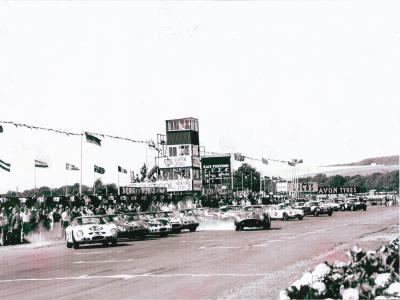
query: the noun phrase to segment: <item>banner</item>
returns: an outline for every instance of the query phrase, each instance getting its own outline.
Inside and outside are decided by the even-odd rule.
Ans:
[[[318,190],[318,194],[355,194],[360,192],[360,188],[358,187],[319,187]]]

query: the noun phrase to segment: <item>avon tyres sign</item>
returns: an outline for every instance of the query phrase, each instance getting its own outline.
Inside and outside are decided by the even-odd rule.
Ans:
[[[360,188],[358,187],[319,187],[318,190],[318,194],[355,194],[360,192]]]

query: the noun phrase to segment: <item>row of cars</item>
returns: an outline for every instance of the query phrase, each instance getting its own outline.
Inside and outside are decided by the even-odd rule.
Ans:
[[[192,232],[196,231],[199,224],[193,214],[193,210],[190,209],[180,210],[178,215],[171,211],[135,213],[129,213],[109,215],[92,216],[76,217],[73,221],[65,230],[65,240],[67,248],[73,248],[77,249],[80,245],[85,244],[101,243],[104,245],[111,245],[115,246],[118,242],[118,238],[135,238],[144,239],[149,235],[157,235],[163,237],[168,236],[169,233],[179,233],[183,230],[188,230]]]
[[[220,208],[219,216],[225,219],[230,218],[234,218],[234,227],[236,231],[242,230],[246,227],[261,227],[268,230],[271,226],[271,220],[285,220],[294,219],[303,220],[305,215],[311,215],[315,216],[324,215],[332,216],[334,211],[345,210],[366,210],[367,207],[366,203],[357,199],[349,199],[343,203],[320,201],[298,202],[289,202],[276,205],[253,205],[244,207],[237,205],[229,205]]]

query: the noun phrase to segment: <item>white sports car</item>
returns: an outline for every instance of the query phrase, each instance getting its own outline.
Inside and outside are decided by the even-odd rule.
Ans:
[[[107,224],[102,216],[89,216],[87,217],[78,217],[73,220],[72,224],[68,226],[65,230],[65,235],[66,245],[69,249],[73,246],[76,250],[82,244],[103,243],[104,246],[110,243],[114,246],[117,244],[117,225],[113,224]]]
[[[297,218],[300,220],[302,220],[304,216],[304,211],[301,209],[292,208],[290,205],[286,204],[278,204],[280,205],[271,206],[268,211],[271,218],[272,219],[280,219],[287,220]]]

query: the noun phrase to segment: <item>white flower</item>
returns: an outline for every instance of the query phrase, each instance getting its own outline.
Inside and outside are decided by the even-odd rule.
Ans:
[[[279,300],[290,300],[290,296],[289,298],[288,293],[286,290],[281,290],[279,294]]]
[[[342,276],[342,275],[338,273],[335,273],[332,277],[332,279],[336,281],[337,280],[343,277]]]
[[[393,282],[395,283],[390,284],[389,288],[385,290],[385,293],[391,296],[398,296],[396,297],[400,296],[400,283],[398,282]]]
[[[344,290],[342,296],[342,300],[358,300],[359,298],[359,293],[357,289],[353,288],[349,288]]]
[[[376,284],[381,287],[385,287],[389,282],[391,275],[390,273],[381,273],[383,274],[378,274],[378,275],[375,279],[375,284]]]
[[[312,273],[308,272],[304,273],[303,274],[303,275],[300,280],[302,285],[305,286],[311,286],[313,282],[313,277]]]
[[[315,282],[312,284],[312,288],[316,290],[318,294],[319,295],[323,295],[326,291],[326,287],[324,283],[322,282]]]
[[[362,252],[362,248],[357,245],[356,245],[352,248],[352,252],[357,253],[358,253]]]
[[[347,264],[343,262],[337,261],[335,261],[334,266],[336,268],[342,268],[346,266],[347,266]]]
[[[301,286],[311,286],[313,282],[313,275],[309,272],[303,273],[303,276],[299,279],[294,282],[291,286],[293,286],[297,288],[299,291],[301,288]]]
[[[323,263],[317,265],[312,274],[313,276],[313,281],[317,281],[323,278],[330,273],[331,269],[330,268],[327,264]]]
[[[291,284],[292,287],[296,287],[298,291],[299,290],[301,289],[301,281],[299,280],[297,280]]]

